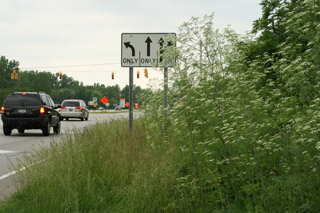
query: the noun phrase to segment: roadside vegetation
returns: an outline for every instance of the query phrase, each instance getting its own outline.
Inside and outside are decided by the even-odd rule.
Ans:
[[[262,0],[262,18],[254,23],[253,31],[258,33],[254,37],[237,35],[234,31],[228,28],[221,32],[213,28],[213,15],[207,15],[202,19],[194,17],[180,27],[177,40],[178,47],[169,47],[164,51],[165,57],[177,57],[177,64],[170,72],[170,109],[163,110],[163,91],[149,97],[145,117],[148,121],[148,129],[150,144],[163,138],[169,144],[173,144],[183,153],[185,165],[179,169],[179,176],[175,185],[179,207],[183,206],[184,210],[212,212],[320,212],[320,175],[319,171],[320,159],[320,65],[319,60],[320,44],[320,1],[306,1]]]
[[[24,165],[33,165],[20,175],[21,190],[10,200],[3,204],[3,211],[27,212],[35,209],[40,211],[93,212],[320,212],[320,153],[320,65],[319,61],[320,45],[320,1],[310,1],[262,0],[262,17],[254,23],[253,29],[254,35],[240,36],[230,29],[220,31],[213,28],[213,15],[206,15],[203,19],[194,18],[180,26],[177,36],[177,46],[169,46],[164,51],[164,57],[177,57],[177,65],[169,71],[170,101],[168,110],[163,108],[164,99],[163,91],[154,91],[152,95],[141,97],[149,102],[145,104],[144,117],[134,122],[134,135],[129,136],[127,121],[116,121],[106,124],[100,124],[68,138],[60,144],[52,143],[51,149],[44,149],[28,158]]]
[[[20,191],[0,207],[0,212],[155,212],[159,210],[166,210],[174,202],[175,196],[174,184],[178,174],[178,168],[180,157],[173,146],[164,143],[160,149],[147,142],[145,124],[140,120],[136,120],[132,137],[129,134],[127,121],[113,121],[109,123],[101,123],[69,136],[60,143],[52,142],[50,147],[41,149],[26,159],[19,167],[26,166],[27,169],[18,176],[20,187]]]

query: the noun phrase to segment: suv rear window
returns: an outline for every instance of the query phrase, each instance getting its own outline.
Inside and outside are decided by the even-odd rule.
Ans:
[[[36,106],[41,105],[41,102],[38,94],[24,94],[26,95],[18,94],[12,94],[8,96],[5,102],[5,105],[8,106]]]
[[[80,103],[77,101],[65,101],[67,102],[63,102],[62,106],[71,107],[75,107],[80,106]]]

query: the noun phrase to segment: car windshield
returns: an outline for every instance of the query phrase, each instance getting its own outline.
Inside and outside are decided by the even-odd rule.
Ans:
[[[8,106],[36,106],[41,105],[41,101],[38,94],[10,94],[7,98],[5,102],[5,105]]]
[[[79,102],[77,101],[67,101],[63,102],[62,106],[71,107],[75,107],[80,106]]]

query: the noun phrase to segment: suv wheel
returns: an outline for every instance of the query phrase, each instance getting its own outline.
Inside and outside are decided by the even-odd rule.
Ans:
[[[18,131],[21,135],[22,134],[25,132],[25,129],[18,129]]]
[[[42,132],[44,136],[49,136],[50,134],[50,130],[51,126],[50,125],[50,121],[48,121],[46,125],[42,128]]]
[[[12,129],[10,126],[4,125],[3,126],[3,131],[4,135],[8,136],[11,135]]]
[[[58,122],[56,127],[53,127],[54,132],[55,134],[59,134],[61,131],[61,122],[60,121]]]

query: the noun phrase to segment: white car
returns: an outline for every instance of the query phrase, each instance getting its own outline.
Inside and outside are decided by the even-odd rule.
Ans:
[[[64,119],[68,120],[70,118],[78,118],[82,120],[88,120],[89,116],[89,112],[86,105],[84,101],[79,99],[67,99],[62,102],[60,112],[62,120]]]

